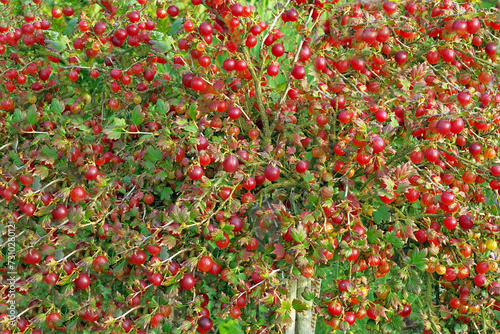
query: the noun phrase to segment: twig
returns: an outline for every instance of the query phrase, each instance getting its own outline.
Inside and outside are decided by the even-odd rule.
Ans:
[[[25,233],[26,232],[25,230],[23,231],[14,237],[14,239],[16,239]],[[10,242],[10,238],[0,246],[0,248],[2,248]]]
[[[186,249],[182,250],[178,252],[166,259],[167,260],[162,261],[162,263],[165,263],[170,261],[175,257],[178,255],[179,255],[187,251],[189,249]]]
[[[256,284],[249,288],[250,291],[254,289],[264,283],[275,273],[280,271],[280,269],[275,269],[269,274],[267,278]],[[240,294],[238,297],[239,298],[245,294],[246,294],[246,291],[245,291],[241,293]]]
[[[0,150],[1,150],[8,147],[12,145],[12,143],[7,143],[9,144],[6,144],[1,147],[0,146]]]
[[[141,306],[137,306],[133,308],[128,311],[117,318],[114,320],[118,320],[125,317],[128,314],[139,308]]]
[[[292,70],[292,66],[296,63],[298,59],[303,46],[304,40],[304,36],[301,36],[301,37],[297,51],[293,60],[290,64],[290,71]],[[287,85],[280,100],[280,105],[283,104],[287,96],[287,94],[290,88],[291,79],[291,75],[289,73],[288,78]],[[312,17],[312,16],[314,9],[311,9],[307,20],[305,24],[305,28],[307,29],[307,27]]]
[[[276,15],[274,20],[268,30],[267,34],[263,37],[261,45],[259,50],[259,54],[260,54],[262,50],[262,46],[264,43],[264,42],[270,34],[274,28],[278,20],[281,16],[291,1],[292,0],[288,0],[279,13],[279,14]],[[260,72],[262,74],[264,66],[264,62],[262,62]]]

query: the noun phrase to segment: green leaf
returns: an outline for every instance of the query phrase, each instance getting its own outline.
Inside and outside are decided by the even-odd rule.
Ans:
[[[237,320],[232,319],[228,320],[224,320],[220,319],[219,322],[217,329],[218,329],[220,334],[243,334],[243,332],[240,325],[239,325]]]
[[[495,315],[495,319],[498,321],[500,321],[500,311],[496,311],[495,309],[494,313]]]
[[[65,30],[62,34],[64,35],[68,35],[72,33],[76,26],[78,22],[78,17],[75,17],[69,21]]]
[[[389,213],[388,207],[384,205],[382,205],[376,210],[378,211],[373,212],[373,217],[376,224],[378,224],[389,219],[390,216]]]
[[[427,249],[424,249],[420,251],[418,248],[415,248],[412,253],[411,256],[411,263],[420,271],[424,271],[427,267],[427,261],[428,259],[426,258],[427,254]]]
[[[382,236],[382,231],[374,229],[376,228],[374,227],[370,227],[366,232],[367,239],[368,243],[373,244],[377,244]]]
[[[152,49],[158,52],[165,53],[167,53],[169,49],[167,45],[156,40],[150,40],[149,42],[151,46]]]
[[[114,125],[119,126],[126,126],[127,124],[125,120],[126,119],[120,118],[115,118],[113,122]]]
[[[59,99],[53,98],[51,104],[51,108],[55,113],[60,114],[61,114],[64,109],[64,107],[63,103],[58,100]]]
[[[468,332],[468,325],[466,324],[462,324],[456,323],[454,327],[454,332],[458,334],[464,334]],[[495,314],[499,312],[495,311]]]
[[[180,18],[173,23],[171,28],[169,32],[166,34],[169,36],[173,36],[179,29],[183,22],[183,20],[184,19]]]
[[[138,104],[137,106],[132,112],[131,118],[132,122],[136,125],[138,125],[142,124],[144,120],[144,116],[141,111],[141,108]]]
[[[486,199],[484,203],[490,206],[494,206],[496,205],[496,201],[495,198],[496,198],[494,193],[491,189],[488,188],[484,189]]]
[[[198,126],[197,128],[196,124],[189,124],[185,126],[184,125],[183,130],[190,133],[195,132],[199,131],[198,130]]]
[[[17,109],[14,110],[13,117],[13,121],[15,122],[22,121],[24,118],[23,114],[20,109],[15,108]]]
[[[166,114],[168,111],[167,104],[161,99],[159,99],[156,104],[157,111],[162,115]]]
[[[278,85],[275,89],[276,92],[281,92],[285,90],[287,85],[287,82],[286,81]]]
[[[189,112],[191,119],[195,119],[196,115],[196,111],[197,105],[194,103],[190,105]]]
[[[388,242],[396,249],[401,249],[404,245],[404,243],[402,239],[396,236],[396,234],[393,230],[393,232],[386,233],[384,236],[384,239]]]
[[[299,313],[305,311],[309,309],[308,305],[303,301],[298,299],[294,299],[292,303],[292,307]]]
[[[154,146],[148,146],[146,150],[146,154],[144,157],[145,160],[149,161],[154,163],[155,162],[161,161],[163,158],[163,154],[161,150],[161,149],[153,147]]]
[[[115,128],[109,129],[110,128],[102,130],[104,131],[102,132],[107,135],[109,139],[115,140],[120,139],[124,132],[119,128]]]
[[[314,176],[311,172],[307,171],[306,172],[305,174],[304,172],[303,178],[305,182],[312,182],[310,181],[314,180]]]
[[[173,190],[169,187],[166,187],[161,191],[160,196],[161,200],[165,200],[169,201],[171,196],[169,196],[173,194]]]
[[[54,148],[50,148],[50,147],[46,145],[42,147],[40,158],[46,161],[48,161],[52,163],[58,158],[58,154],[56,149]]]
[[[409,275],[408,280],[406,283],[406,287],[408,291],[413,293],[417,295],[419,295],[421,291],[421,287],[423,283],[423,281],[417,276],[419,275]]]
[[[9,156],[16,166],[22,166],[23,164],[23,163],[20,159],[17,153],[13,150],[9,151]]]
[[[65,48],[65,47],[57,42],[50,40],[46,39],[45,42],[45,46],[50,50],[54,52],[62,52]]]
[[[39,116],[37,112],[36,111],[36,107],[33,105],[31,105],[28,110],[26,117],[26,121],[27,121],[32,125],[37,123],[39,119]]]
[[[392,118],[391,116],[391,121],[390,125],[394,128],[395,128],[399,127],[399,123],[397,119],[393,116]]]
[[[302,297],[307,301],[312,301],[315,297],[315,293],[311,290],[307,288],[306,288],[302,294]]]
[[[291,235],[294,241],[301,243],[306,239],[307,235],[306,231],[302,225],[300,225],[296,228],[291,228]]]

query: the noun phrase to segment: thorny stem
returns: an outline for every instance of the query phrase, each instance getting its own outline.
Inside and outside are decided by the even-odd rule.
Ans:
[[[276,24],[278,20],[281,16],[284,11],[291,1],[292,0],[288,0],[286,4],[285,4],[277,15],[276,15],[274,20],[268,30],[268,31],[264,37],[263,37],[261,46],[259,52],[259,53],[262,57],[261,51],[262,53],[262,47],[264,42],[270,34]],[[260,74],[262,74],[263,73],[264,65],[266,63],[262,62],[260,70]]]
[[[165,263],[170,261],[178,255],[179,255],[187,251],[187,249],[186,249],[179,251],[165,260],[161,262]]]
[[[304,36],[301,36],[301,37],[297,51],[293,60],[290,65],[290,71],[292,70],[292,66],[296,63],[298,59],[304,43]],[[280,105],[283,104],[287,96],[287,94],[290,88],[291,80],[291,74],[289,74],[287,84],[279,103]],[[312,17],[313,11],[315,10],[311,9],[310,13],[307,20],[305,24],[305,28],[307,29],[307,27]]]
[[[125,317],[127,315],[133,311],[139,308],[141,306],[137,306],[133,308],[128,311],[117,318],[114,320],[118,320]]]
[[[80,251],[82,249],[77,249],[79,250],[76,250],[72,252],[63,258],[57,261],[57,263],[59,263],[65,261],[67,259],[72,255]]]
[[[279,272],[281,270],[279,269],[275,269],[269,274],[267,278],[256,284],[249,288],[248,290],[252,291],[254,289],[264,283],[275,273]],[[239,298],[248,292],[243,292],[237,297]]]
[[[248,49],[246,47],[242,47],[243,54],[249,70],[254,81],[255,93],[260,114],[263,125],[264,136],[263,137],[263,143],[265,147],[270,143],[271,133],[269,122],[269,118],[266,113],[266,109],[264,105],[263,100],[262,88],[260,84],[260,79],[257,72],[255,67],[251,59]]]
[[[10,238],[0,246],[0,248],[2,248],[9,243],[10,239],[9,241]],[[14,239],[15,239],[19,237],[25,233],[25,231],[22,231],[22,232],[15,236]]]

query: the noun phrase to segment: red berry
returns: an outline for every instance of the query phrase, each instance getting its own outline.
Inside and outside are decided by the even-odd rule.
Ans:
[[[192,289],[195,285],[195,281],[194,277],[190,274],[189,273],[185,273],[183,277],[179,282],[180,285],[182,289],[187,290],[188,290]]]
[[[75,284],[78,289],[85,289],[89,287],[90,285],[90,277],[86,274],[81,272],[75,281]]]
[[[171,5],[167,8],[167,12],[171,17],[175,17],[178,16],[179,12],[179,8],[175,5]]]

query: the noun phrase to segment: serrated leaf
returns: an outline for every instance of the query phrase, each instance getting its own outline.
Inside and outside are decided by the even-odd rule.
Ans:
[[[314,176],[311,172],[307,171],[305,171],[307,172],[303,174],[303,178],[305,182],[310,182],[314,180]]]
[[[302,294],[302,297],[307,301],[312,301],[316,296],[316,295],[313,291],[308,288],[306,288]]]
[[[167,53],[169,50],[168,46],[163,43],[156,40],[150,40],[149,43],[150,44],[152,49],[158,52],[165,53]]]
[[[27,121],[32,125],[37,123],[39,119],[39,116],[37,112],[36,111],[36,107],[33,105],[31,105],[28,110],[27,114],[26,115],[26,121]]]
[[[173,36],[179,29],[183,22],[183,20],[184,19],[180,18],[173,23],[171,28],[169,32],[166,34],[169,36]]]
[[[243,332],[240,325],[239,325],[238,321],[233,319],[225,320],[220,319],[218,323],[218,324],[217,328],[220,334],[243,334]]]
[[[24,118],[24,116],[21,110],[17,108],[14,110],[13,117],[13,121],[15,122],[22,121]]]
[[[65,48],[65,47],[57,42],[47,39],[44,40],[45,46],[46,48],[54,52],[56,52],[58,53],[64,50]]]
[[[275,89],[276,92],[281,92],[285,90],[287,85],[287,82],[286,81],[278,85]]]
[[[294,240],[299,243],[301,243],[306,239],[307,235],[306,231],[302,225],[300,225],[296,228],[291,228],[291,235],[293,239]]]
[[[196,117],[196,110],[197,106],[194,102],[192,105],[191,103],[189,110],[189,114],[191,118],[191,119],[195,119]]]
[[[141,111],[141,107],[138,105],[137,105],[132,112],[131,117],[133,124],[138,125],[142,124],[144,120],[144,116]]]
[[[74,17],[76,18],[71,19],[68,23],[66,28],[62,34],[67,36],[68,35],[72,33],[76,26],[78,22],[79,17]]]
[[[370,227],[366,232],[367,239],[368,243],[373,244],[377,244],[382,236],[382,231],[378,230],[373,226],[374,227]]]
[[[18,155],[15,151],[9,151],[9,156],[16,166],[22,166],[23,164],[23,163],[20,159]]]
[[[423,281],[417,276],[419,275],[409,275],[408,279],[406,283],[406,287],[408,291],[413,293],[419,295],[421,291],[421,287],[423,283]]]
[[[497,204],[496,201],[496,197],[494,193],[491,189],[487,188],[486,187],[483,191],[485,192],[485,204],[489,205],[490,206],[494,206]]]
[[[169,201],[172,194],[173,194],[173,190],[169,187],[165,187],[160,194],[161,201],[162,200],[164,200]]]
[[[126,126],[127,124],[126,120],[122,118],[115,118],[113,121],[113,123],[114,125],[119,127],[120,126]]]
[[[396,249],[401,249],[402,246],[403,248],[404,242],[401,238],[397,237],[395,231],[387,233],[384,235],[384,239],[388,242]]]
[[[294,299],[292,303],[292,307],[298,312],[303,312],[309,309],[308,305],[303,301],[298,299]]]
[[[168,107],[166,103],[161,99],[159,99],[156,104],[157,111],[162,115],[166,114],[168,111]]]
[[[163,154],[161,150],[152,146],[148,146],[146,150],[146,154],[144,157],[145,160],[149,161],[154,163],[155,162],[161,161],[163,158]]]
[[[376,224],[378,224],[389,219],[390,216],[389,213],[388,207],[384,205],[382,205],[376,210],[378,211],[373,212],[373,217]]]
[[[401,304],[401,303],[396,293],[392,292],[391,292],[387,295],[386,302],[386,306],[389,308],[397,309]]]
[[[103,133],[107,135],[107,137],[113,140],[116,140],[121,138],[121,136],[125,133],[119,128],[108,128],[103,130]]]
[[[54,163],[58,156],[57,150],[54,148],[50,148],[50,147],[46,145],[42,147],[42,148],[40,156],[40,160],[51,163]]]
[[[183,129],[186,132],[193,133],[191,132],[196,132],[198,131],[198,127],[194,124],[188,124],[184,126]]]
[[[54,98],[53,97],[51,104],[51,110],[58,114],[61,114],[64,109],[64,105],[58,99]]]
[[[282,244],[278,242],[274,246],[273,254],[277,255],[276,256],[276,259],[279,260],[283,258],[285,254],[285,250]]]
[[[427,263],[428,259],[426,258],[427,254],[427,249],[424,249],[420,251],[417,247],[412,251],[411,258],[411,263],[420,271],[424,271],[427,267]]]

